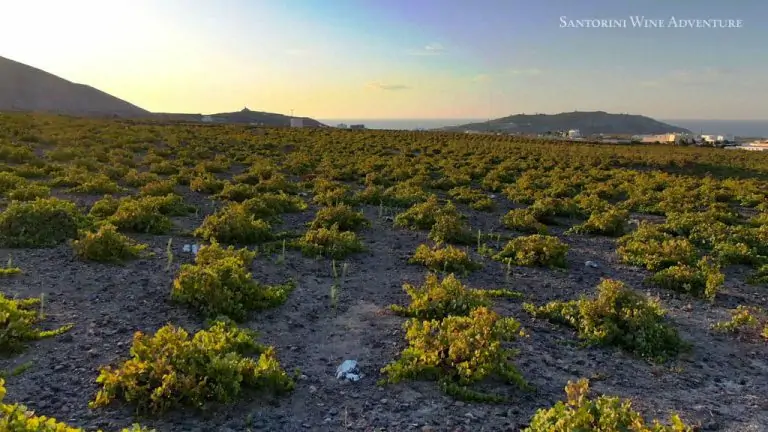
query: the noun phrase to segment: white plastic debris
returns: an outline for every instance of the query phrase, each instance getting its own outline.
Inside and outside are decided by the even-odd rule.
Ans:
[[[598,268],[599,266],[598,264],[593,261],[586,261],[585,264],[585,266],[593,268]]]
[[[196,244],[186,244],[184,245],[183,246],[183,252],[188,253],[192,253],[196,255],[199,251],[200,245]]]
[[[337,368],[336,375],[336,379],[344,379],[355,382],[361,380],[361,374],[359,373],[358,364],[356,360],[346,360]]]

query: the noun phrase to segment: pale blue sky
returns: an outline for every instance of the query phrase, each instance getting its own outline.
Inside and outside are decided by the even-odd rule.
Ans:
[[[601,110],[642,114],[659,118],[768,119],[768,47],[768,3],[758,0],[726,2],[706,0],[653,1],[555,0],[528,2],[513,0],[291,0],[221,0],[216,2],[192,0],[70,0],[24,0],[5,5],[0,21],[0,55],[38,67],[73,81],[87,83],[152,111],[210,113],[248,108],[323,118],[487,118],[519,113]],[[630,15],[656,19],[741,19],[743,28],[560,28],[562,19],[630,19]]]

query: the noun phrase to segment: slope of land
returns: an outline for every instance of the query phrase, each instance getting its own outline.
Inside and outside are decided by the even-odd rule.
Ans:
[[[240,111],[227,113],[219,113],[207,115],[214,123],[247,124],[256,124],[266,126],[281,127],[290,126],[292,118],[299,118],[303,120],[303,127],[325,127],[327,126],[314,119],[306,117],[292,117],[281,114],[257,111],[253,111],[246,108]],[[161,120],[173,121],[200,122],[205,115],[200,114],[155,113],[154,117]]]
[[[29,410],[89,430],[116,432],[136,421],[160,431],[522,431],[536,412],[563,399],[566,382],[588,377],[596,393],[626,398],[647,419],[667,420],[672,411],[701,431],[768,431],[768,345],[762,335],[768,276],[768,155],[676,146],[580,146],[516,137],[435,132],[347,131],[332,129],[264,128],[265,134],[250,133],[249,126],[166,124],[19,114],[0,114],[0,290],[8,321],[20,317],[9,301],[44,296],[25,319],[48,331],[72,323],[70,330],[41,339],[22,331],[0,327],[0,348],[13,337],[29,336],[17,352],[0,351],[0,367],[7,391],[3,403],[24,403]],[[519,320],[527,336],[503,343],[518,354],[482,357],[474,346],[498,345],[482,321],[470,338],[454,339],[449,359],[444,337],[429,339],[413,362],[439,356],[446,363],[398,383],[379,383],[391,376],[383,371],[409,347],[403,318],[389,307],[410,304],[403,285],[423,285],[428,267],[411,261],[420,246],[433,247],[436,238],[455,245],[454,257],[465,253],[476,266],[454,271],[457,279],[471,289],[514,290],[521,296],[488,299],[495,314]],[[252,309],[236,325],[259,332],[259,341],[274,348],[277,363],[296,381],[293,390],[270,396],[269,384],[238,381],[231,361],[199,354],[185,362],[168,360],[179,348],[167,337],[117,380],[139,379],[131,395],[149,391],[173,407],[159,416],[136,417],[137,407],[122,390],[107,406],[88,408],[103,384],[96,381],[101,367],[129,360],[137,331],[150,336],[169,323],[193,333],[208,326],[208,306]],[[629,296],[583,311],[595,314],[617,311],[607,323],[615,337],[598,345],[585,345],[582,332],[533,315],[525,305],[596,297],[596,287],[606,278],[623,282],[643,302],[624,302]],[[494,376],[472,383],[468,389],[506,397],[503,403],[457,400],[429,378],[462,367],[476,373],[490,357],[518,370],[531,391]],[[96,262],[71,240],[112,223],[120,233],[148,247],[120,263]],[[237,257],[196,259],[187,244],[210,245],[214,237],[223,245],[259,252],[252,261]],[[640,354],[675,331],[690,349],[672,352],[664,362]],[[757,323],[717,332],[712,325],[730,320],[737,306],[753,308]],[[253,301],[254,285],[273,286],[291,279],[296,286],[282,297],[274,294]],[[353,383],[337,380],[335,368],[348,359],[357,360],[362,377]],[[198,397],[230,396],[242,388],[228,403],[175,405],[199,387]],[[453,290],[429,298],[444,301],[441,309],[473,306]],[[657,304],[667,314],[624,325],[642,310],[638,305]],[[449,266],[436,262],[431,267],[443,279]],[[175,296],[180,286],[198,294],[187,298]],[[699,271],[700,257],[720,265]],[[95,257],[121,242],[89,250]],[[701,298],[704,276],[712,298]],[[165,372],[145,380],[148,369]],[[561,253],[555,268],[546,258]],[[498,259],[511,243],[518,249]],[[49,195],[65,202],[33,199]],[[451,311],[453,321],[463,316],[459,309]],[[197,375],[175,372],[190,367]]]
[[[689,130],[660,122],[645,116],[624,114],[612,114],[600,111],[594,112],[572,112],[549,115],[545,114],[528,115],[524,114],[514,115],[484,122],[448,127],[443,129],[450,131],[463,131],[468,130],[484,132],[501,132],[531,134],[540,134],[550,132],[577,129],[584,135],[599,134],[657,134],[673,132],[690,133]]]
[[[130,117],[148,117],[149,112],[127,102],[87,85],[73,83],[44,71],[0,56],[0,111],[24,111],[45,112],[78,116],[107,116]]]

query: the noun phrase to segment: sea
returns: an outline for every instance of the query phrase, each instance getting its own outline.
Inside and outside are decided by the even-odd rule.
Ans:
[[[667,120],[659,119],[663,122],[690,130],[695,133],[727,135],[755,138],[768,137],[768,120]],[[347,125],[356,124],[364,124],[367,129],[380,129],[403,130],[434,129],[449,126],[455,126],[464,124],[489,121],[487,118],[479,119],[467,118],[463,119],[317,119],[323,123],[332,127],[342,123]]]

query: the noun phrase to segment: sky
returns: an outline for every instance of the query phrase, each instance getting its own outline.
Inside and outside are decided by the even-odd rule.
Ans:
[[[601,110],[675,119],[768,120],[768,1],[752,0],[725,2],[717,0],[612,0],[546,0],[537,2],[512,0],[71,0],[0,0],[0,55],[79,83],[87,84],[154,112],[213,113],[248,109],[319,118],[493,118],[516,114]],[[682,28],[680,22],[699,19],[735,20],[730,28]],[[627,20],[627,27],[572,27],[578,20]],[[662,21],[666,28],[633,28],[632,16]],[[673,16],[678,27],[668,27]]]

